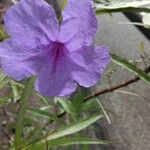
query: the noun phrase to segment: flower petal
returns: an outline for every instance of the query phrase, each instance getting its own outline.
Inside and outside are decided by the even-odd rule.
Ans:
[[[39,71],[39,73],[37,73],[37,78],[35,86],[37,91],[44,95],[49,96],[65,96],[69,95],[75,91],[77,87],[77,84],[73,81],[70,73],[67,67],[67,65],[69,62],[66,57],[62,57],[58,60],[55,59],[55,57],[49,57],[52,59],[47,59],[46,63],[43,66]],[[49,54],[52,55],[54,54]]]
[[[5,73],[9,76],[17,80],[21,80],[31,76],[32,75],[30,71],[29,72],[27,65],[28,67],[28,63],[25,61],[24,60],[26,56],[20,51],[16,48],[12,46],[12,42],[10,40],[6,40],[6,41],[1,43],[0,46],[0,64],[2,67]]]
[[[62,40],[67,43],[67,48],[70,50],[75,50],[81,48],[81,47],[90,45],[93,41],[93,39],[96,33],[97,27],[97,22],[95,13],[93,8],[92,7],[92,0],[69,0],[68,4],[63,12],[63,16],[62,29],[64,25],[68,27],[67,31],[67,35],[66,32],[66,30],[62,30],[60,34],[63,35],[64,35]],[[71,22],[73,19],[74,18],[75,25]],[[74,37],[72,38],[68,38],[68,35],[70,32],[70,36],[69,37]],[[68,20],[68,22],[65,21]],[[70,18],[70,22],[69,20]]]
[[[78,17],[73,17],[69,18],[65,20],[62,21],[60,28],[60,32],[59,39],[57,39],[63,43],[67,42],[68,41],[73,38],[77,33],[78,35],[79,25],[79,21]]]
[[[73,80],[77,82],[82,86],[86,87],[90,87],[97,83],[105,69],[110,60],[110,56],[109,53],[108,48],[103,46],[104,47],[99,46],[95,47],[93,46],[89,46],[91,47],[86,47],[72,53],[70,56],[74,63],[74,66],[73,64],[71,65],[72,71]]]
[[[31,48],[32,46],[32,48],[41,43],[43,44],[56,39],[59,29],[59,25],[54,12],[50,5],[43,0],[21,0],[16,4],[9,8],[4,17],[4,18],[6,29],[9,35],[13,38],[14,42],[15,42],[20,45],[25,44]]]

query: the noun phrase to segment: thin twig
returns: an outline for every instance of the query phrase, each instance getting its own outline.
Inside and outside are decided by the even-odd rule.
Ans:
[[[99,91],[97,91],[94,93],[93,93],[90,95],[86,97],[85,96],[84,102],[94,97],[96,97],[103,94],[108,93],[109,93],[120,88],[125,87],[140,80],[141,79],[137,76],[135,77],[133,77],[128,80],[124,81],[121,83],[113,86],[109,88],[104,89]],[[149,67],[145,69],[145,72],[148,73],[150,72],[150,65]]]

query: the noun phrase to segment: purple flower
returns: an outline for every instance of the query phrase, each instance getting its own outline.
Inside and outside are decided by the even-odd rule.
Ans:
[[[68,95],[72,93],[76,90],[78,84],[84,87],[90,87],[96,84],[100,78],[104,70],[110,59],[108,48],[103,46],[95,46],[93,43],[93,39],[96,33],[97,27],[97,22],[94,10],[93,9],[91,0],[69,0],[68,4],[62,14],[63,15],[63,19],[60,25],[51,6],[43,0],[21,0],[7,11],[4,17],[6,29],[11,39],[6,40],[0,44],[0,55],[1,65],[5,73],[9,76],[17,80],[21,80],[34,75],[38,78],[37,79],[35,85],[36,90],[42,94],[48,96],[63,96]]]

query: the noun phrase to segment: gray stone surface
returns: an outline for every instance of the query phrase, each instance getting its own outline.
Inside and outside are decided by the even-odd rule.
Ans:
[[[150,119],[149,115],[150,111],[150,101],[144,99],[140,97],[133,96],[116,92],[101,96],[99,98],[107,111],[112,123],[108,125],[107,121],[97,123],[96,127],[97,131],[96,134],[98,138],[113,139],[117,139],[118,143],[105,147],[99,147],[100,150],[104,149],[105,150],[150,150]],[[143,41],[145,46],[145,51],[150,55],[150,43],[134,26],[130,25],[119,25],[119,22],[129,22],[122,14],[116,14],[112,17],[108,15],[98,17],[99,27],[100,27],[97,34],[96,43],[106,44],[110,46],[111,52],[115,52],[119,55],[129,59],[140,59],[139,49],[141,41]],[[146,97],[150,100],[150,86],[146,85],[142,80],[128,87],[120,89],[122,90],[129,91],[140,94]],[[114,74],[111,78],[111,82],[114,83],[125,80],[129,78],[131,74],[120,68],[116,68],[116,72]],[[102,88],[102,84],[96,87],[98,89]]]

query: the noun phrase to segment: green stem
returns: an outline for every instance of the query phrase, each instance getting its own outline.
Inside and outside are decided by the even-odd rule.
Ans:
[[[34,80],[34,78],[30,78],[30,80],[29,78],[25,86],[23,93],[21,97],[21,102],[18,115],[16,124],[16,128],[15,143],[15,150],[17,150],[21,147],[22,143],[22,133],[24,124],[24,120],[27,107],[29,98],[32,92]]]

